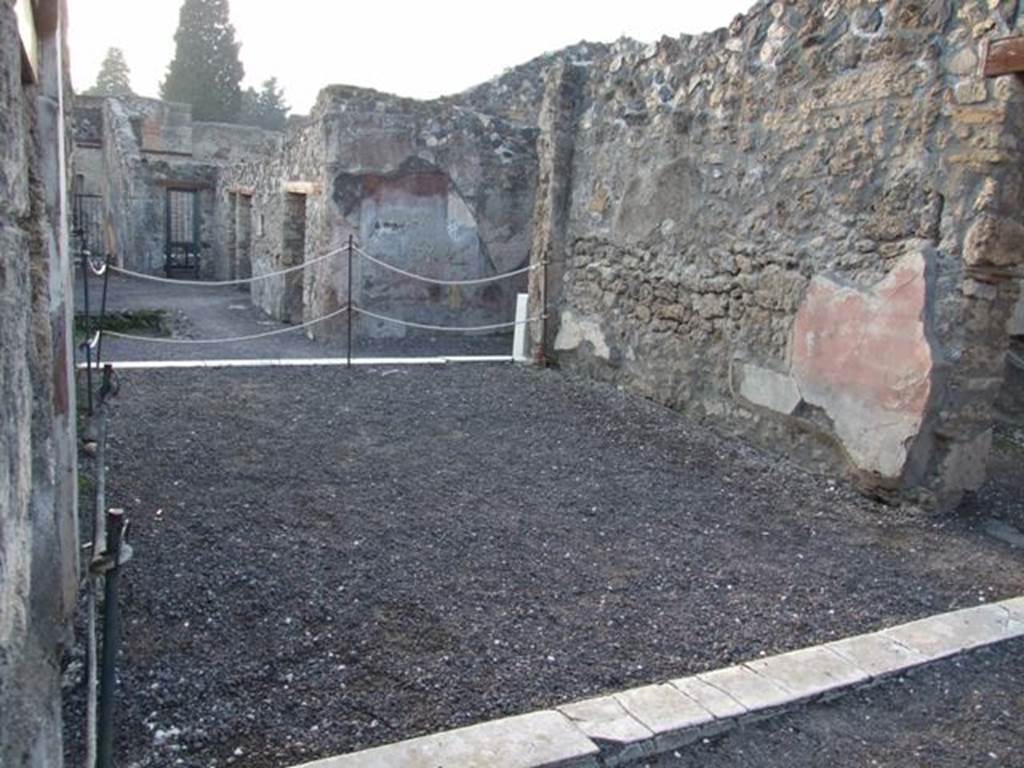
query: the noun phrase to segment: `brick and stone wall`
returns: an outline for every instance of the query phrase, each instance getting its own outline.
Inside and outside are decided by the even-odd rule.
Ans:
[[[553,310],[546,343],[561,365],[629,386],[655,399],[702,415],[815,463],[843,466],[866,490],[952,504],[982,481],[991,435],[992,407],[1002,381],[1008,322],[1017,294],[1024,230],[1021,223],[1021,86],[1013,77],[988,82],[977,74],[982,41],[1015,25],[1014,3],[903,0],[828,2],[761,2],[727,29],[699,37],[666,38],[642,50],[624,44],[587,63],[551,69],[541,120],[541,184],[534,236],[534,258],[550,258],[548,296]]]
[[[65,129],[69,95],[61,2],[33,2],[34,18],[23,7],[19,25],[11,0],[1,0],[0,5],[0,699],[0,765],[24,768],[53,768],[62,764],[60,702],[60,659],[68,641],[77,583],[75,412],[71,359],[71,267],[68,250],[67,159],[70,137]]]

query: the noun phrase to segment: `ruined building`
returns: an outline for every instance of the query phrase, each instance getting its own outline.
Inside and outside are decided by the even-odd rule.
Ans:
[[[87,247],[143,273],[183,271],[203,280],[265,274],[345,247],[351,235],[365,252],[418,274],[455,278],[495,275],[532,263],[536,268],[506,286],[416,286],[366,260],[324,259],[307,269],[252,287],[254,301],[273,316],[293,322],[320,317],[340,305],[350,284],[360,305],[394,317],[460,325],[509,317],[515,291],[529,289],[535,356],[631,389],[818,466],[839,468],[872,494],[950,507],[983,481],[997,407],[1018,414],[1023,313],[1020,295],[1024,241],[1023,86],[1015,76],[985,77],[988,47],[1024,31],[1018,3],[1008,0],[798,0],[760,3],[725,30],[650,44],[581,45],[531,62],[462,95],[419,103],[355,88],[327,88],[312,114],[282,134],[192,121],[187,107],[143,99],[77,100],[72,174],[65,12],[61,0],[0,2],[0,375],[4,394],[0,439],[0,764],[60,765],[59,665],[77,580],[70,222],[77,220]],[[361,318],[361,333],[398,333],[383,320]],[[311,327],[312,334],[338,334],[342,323]]]
[[[157,272],[172,239],[171,190],[195,189],[203,276],[248,276],[278,271],[345,248],[350,235],[366,253],[412,272],[448,280],[500,274],[530,264],[531,316],[548,315],[530,327],[536,356],[634,390],[786,451],[810,465],[841,468],[873,495],[951,506],[983,480],[996,401],[1003,395],[1008,343],[1021,332],[1021,85],[1014,77],[986,78],[982,72],[985,45],[1017,29],[1017,4],[942,0],[792,2],[761,2],[727,29],[696,37],[664,38],[656,44],[581,45],[533,61],[463,94],[424,103],[340,85],[324,89],[311,116],[295,122],[285,135],[228,135],[228,128],[191,124],[183,107],[156,102],[80,101],[80,110],[102,115],[90,122],[107,183],[108,238],[123,263]],[[463,326],[511,319],[515,293],[527,289],[528,277],[469,288],[415,283],[358,257],[351,278],[353,303],[391,318]],[[345,305],[349,279],[345,258],[327,258],[303,270],[252,285],[253,301],[274,318],[294,323],[315,320]],[[369,317],[359,317],[360,335],[404,334],[406,329]],[[343,333],[345,319],[310,326],[313,337]],[[115,208],[137,224],[118,223]]]

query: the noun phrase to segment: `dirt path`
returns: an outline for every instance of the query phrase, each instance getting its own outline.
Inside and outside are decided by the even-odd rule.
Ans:
[[[869,503],[838,482],[809,474],[648,402],[558,373],[506,366],[416,368],[171,371],[126,373],[111,427],[110,495],[133,516],[136,557],[125,577],[125,642],[118,741],[126,766],[221,766],[240,749],[246,766],[271,768],[686,674],[1024,592],[1024,553],[987,535],[974,517],[936,519]],[[77,760],[82,689],[72,690],[67,711],[69,749]]]

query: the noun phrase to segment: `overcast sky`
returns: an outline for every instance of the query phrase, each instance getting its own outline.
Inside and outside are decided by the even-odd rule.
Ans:
[[[245,84],[255,86],[276,75],[294,112],[308,112],[320,88],[333,83],[351,84],[418,98],[429,98],[461,91],[538,55],[582,40],[612,41],[624,35],[644,41],[725,27],[737,13],[745,12],[754,0],[629,0],[615,3],[590,0],[521,0],[501,4],[477,0],[436,0],[429,2],[314,0],[231,0],[231,12],[246,74]],[[181,0],[80,0],[70,4],[73,79],[77,91],[91,87],[108,46],[122,47],[131,70],[133,90],[142,95],[158,96],[158,85],[173,54],[173,41]]]

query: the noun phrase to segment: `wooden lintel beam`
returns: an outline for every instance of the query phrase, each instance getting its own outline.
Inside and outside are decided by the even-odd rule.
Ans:
[[[985,77],[996,77],[1013,74],[1019,75],[1024,74],[1024,35],[1014,36],[994,39],[984,42],[982,53],[982,71]]]
[[[287,193],[306,195],[316,195],[321,193],[321,186],[318,182],[298,181],[288,181],[283,183],[283,191]]]
[[[256,191],[254,187],[248,186],[236,186],[228,187],[227,191],[232,194],[236,194],[250,197],[254,196]]]

